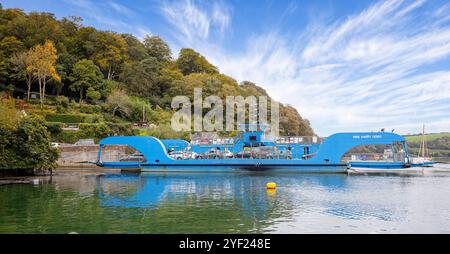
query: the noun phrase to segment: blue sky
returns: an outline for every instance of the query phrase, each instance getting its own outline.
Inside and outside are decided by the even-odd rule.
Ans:
[[[30,11],[45,11],[54,13],[59,18],[72,15],[82,17],[85,25],[107,30],[131,33],[142,39],[147,34],[157,34],[169,43],[175,56],[181,47],[191,47],[203,54],[224,73],[233,77],[239,81],[250,80],[265,88],[276,99],[295,106],[303,117],[308,118],[317,133],[325,135],[340,131],[371,131],[383,128],[394,129],[403,134],[420,132],[422,123],[426,123],[428,132],[450,131],[450,2],[437,0],[397,1],[332,0],[300,1],[261,0],[207,1],[183,0],[160,1],[148,0],[127,1],[115,0],[96,1],[78,0],[0,0],[5,8],[15,7]]]

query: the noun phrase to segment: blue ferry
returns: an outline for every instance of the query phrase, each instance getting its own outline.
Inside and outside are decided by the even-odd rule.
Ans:
[[[418,166],[411,163],[405,138],[398,134],[389,132],[360,132],[336,133],[322,140],[317,137],[297,137],[273,138],[265,134],[264,128],[259,128],[255,130],[242,130],[235,138],[217,140],[210,142],[200,142],[180,140],[162,140],[149,136],[113,136],[101,140],[96,164],[101,167],[127,169],[136,169],[146,172],[220,172],[257,171],[320,173],[346,173],[351,167],[358,168],[393,170],[405,170]],[[390,157],[380,160],[360,160],[352,158],[345,159],[345,155],[353,148],[368,145],[384,145],[390,148]],[[103,150],[108,146],[126,146],[135,152],[126,158],[106,159]]]

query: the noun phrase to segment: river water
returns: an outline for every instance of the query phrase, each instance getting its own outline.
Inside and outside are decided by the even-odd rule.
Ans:
[[[303,174],[199,173],[146,173],[138,174],[85,170],[64,170],[49,178],[42,178],[39,184],[17,184],[0,186],[0,233],[228,233],[450,233],[450,165],[438,164],[433,171],[426,170],[423,174],[411,176],[383,175]],[[277,191],[267,191],[265,186],[270,180],[277,183]]]

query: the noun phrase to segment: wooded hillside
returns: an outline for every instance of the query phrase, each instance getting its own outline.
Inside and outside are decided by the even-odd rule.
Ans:
[[[204,57],[193,49],[187,48],[181,49],[174,59],[171,49],[163,39],[157,36],[148,36],[142,41],[130,34],[122,34],[111,31],[103,31],[83,26],[81,17],[66,17],[58,20],[52,13],[35,12],[27,13],[19,9],[4,9],[0,8],[0,89],[35,106],[28,106],[32,111],[42,115],[50,122],[54,122],[55,117],[64,118],[64,114],[68,115],[94,114],[93,119],[80,123],[89,123],[106,124],[110,129],[113,124],[128,123],[141,119],[142,107],[146,109],[146,120],[158,126],[166,126],[173,112],[170,106],[173,97],[179,95],[193,96],[193,87],[203,88],[203,96],[216,95],[222,98],[233,95],[267,95],[266,91],[252,82],[246,81],[240,84],[234,79],[224,74]],[[294,107],[287,105],[280,105],[280,135],[312,135],[313,131],[308,120],[302,118]],[[159,135],[154,132],[145,134]]]

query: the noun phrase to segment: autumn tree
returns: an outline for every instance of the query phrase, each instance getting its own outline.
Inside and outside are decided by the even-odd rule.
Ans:
[[[54,14],[43,12],[32,12],[27,16],[22,16],[12,20],[8,23],[9,33],[17,38],[23,42],[25,46],[29,48],[34,46],[38,44],[43,44],[49,40],[55,43],[62,41],[64,35],[58,22],[55,18]]]
[[[309,121],[301,117],[296,109],[290,105],[286,105],[280,104],[280,130],[282,135],[299,136],[313,136],[314,132],[310,126]]]
[[[98,90],[102,84],[103,80],[102,74],[99,68],[95,65],[93,61],[85,59],[82,59],[76,63],[73,67],[72,72],[68,79],[73,82],[69,88],[73,91],[78,91],[80,96],[79,101],[82,102],[85,91],[89,90],[89,94],[91,98],[95,99],[99,99]],[[97,93],[94,92],[97,91]]]
[[[109,32],[103,32],[98,34],[98,37],[96,41],[96,47],[95,52],[92,58],[95,62],[106,75],[106,80],[113,80],[117,74],[121,66],[128,58],[126,54],[127,50],[127,43],[124,38],[117,34]]]
[[[56,69],[57,52],[52,41],[47,41],[43,44],[39,44],[35,46],[31,49],[30,56],[30,65],[28,66],[30,73],[31,71],[38,81],[39,85],[40,101],[42,106],[45,100],[45,91],[47,82],[52,79],[56,81],[60,81],[60,77],[57,72]]]
[[[98,30],[93,27],[83,27],[81,18],[69,17],[58,19],[52,13],[38,12],[25,13],[22,9],[0,9],[0,83],[3,90],[10,92],[28,91],[28,98],[34,84],[39,84],[41,104],[45,98],[45,93],[50,93],[67,96],[73,91],[79,92],[81,101],[86,98],[96,101],[102,98],[107,98],[107,106],[111,106],[111,111],[126,120],[135,120],[140,105],[145,102],[153,108],[155,122],[159,124],[165,121],[170,121],[172,98],[177,95],[187,95],[192,99],[194,87],[202,87],[204,96],[216,95],[223,99],[227,96],[268,96],[265,90],[252,82],[244,82],[240,85],[231,77],[224,75],[202,55],[192,49],[185,48],[180,51],[177,59],[173,59],[170,47],[164,40],[157,36],[146,36],[142,42],[133,35]],[[280,125],[283,135],[309,135],[313,133],[308,120],[302,118],[294,108],[280,105]],[[46,83],[51,80],[53,90],[46,90]],[[142,103],[132,103],[138,96]],[[127,93],[132,97],[130,103]]]

